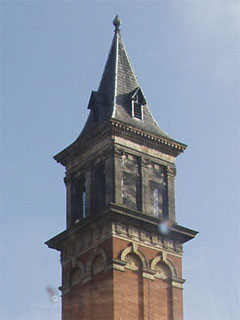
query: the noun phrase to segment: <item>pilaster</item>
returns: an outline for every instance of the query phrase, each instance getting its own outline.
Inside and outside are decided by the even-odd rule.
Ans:
[[[113,166],[113,162],[112,157],[109,151],[109,156],[106,158],[105,163],[105,172],[106,182],[105,180],[106,188],[106,194],[105,199],[106,203],[109,203],[113,201],[114,195],[113,178],[113,171],[114,173]]]
[[[71,224],[71,219],[72,203],[71,198],[72,200],[72,180],[73,180],[71,176],[69,175],[64,178],[64,182],[66,186],[66,206],[67,204],[66,211],[66,224],[68,228]]]
[[[115,203],[121,205],[122,203],[122,159],[123,151],[119,148],[116,147],[115,146],[113,155],[114,159],[114,187]]]
[[[176,218],[175,217],[175,188],[174,186],[175,182],[176,170],[175,166],[168,166],[167,169],[167,176],[168,194],[168,210],[169,220],[173,222],[175,222]]]
[[[91,167],[89,166],[87,166],[85,176],[85,182],[86,198],[86,215],[87,217],[91,215],[91,184]]]
[[[142,188],[141,192],[142,198],[142,211],[147,214],[151,214],[149,212],[149,160],[142,157],[141,160],[141,178],[142,182],[141,186]]]

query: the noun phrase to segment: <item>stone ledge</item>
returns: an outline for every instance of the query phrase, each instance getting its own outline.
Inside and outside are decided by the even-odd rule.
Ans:
[[[186,280],[181,278],[173,277],[171,278],[172,282],[172,287],[179,288],[179,289],[183,289],[183,284],[184,284]]]

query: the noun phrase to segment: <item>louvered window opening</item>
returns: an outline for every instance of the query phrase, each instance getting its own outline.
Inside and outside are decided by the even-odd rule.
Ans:
[[[133,104],[133,110],[134,108],[133,113],[134,117],[139,119],[142,120],[142,105],[139,103],[134,101]]]

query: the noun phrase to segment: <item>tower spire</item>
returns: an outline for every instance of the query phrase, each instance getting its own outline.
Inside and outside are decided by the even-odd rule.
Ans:
[[[125,46],[121,36],[120,30],[121,20],[117,14],[112,22],[115,27],[113,39],[105,66],[98,89],[92,92],[89,100],[88,107],[90,111],[88,118],[82,131],[74,143],[55,156],[55,159],[60,162],[64,161],[66,155],[73,150],[84,141],[89,138],[103,126],[111,125],[117,122],[125,127],[127,131],[131,128],[137,132],[140,137],[149,137],[150,140],[159,142],[167,148],[169,153],[178,155],[185,150],[186,146],[168,136],[159,126],[153,117],[144,94],[132,66]]]
[[[85,126],[80,135],[82,137],[89,133],[98,126],[104,122],[114,119],[120,121],[144,131],[166,138],[170,138],[158,125],[151,113],[144,95],[132,66],[122,39],[120,31],[121,20],[117,14],[113,20],[113,24],[115,28],[114,32],[115,32],[102,77],[97,91],[92,91],[88,106],[91,111]]]
[[[89,103],[90,114],[82,134],[72,144],[55,156],[56,160],[65,166],[66,170],[65,182],[67,195],[66,230],[46,242],[48,246],[61,252],[62,276],[62,320],[77,319],[133,319],[154,319],[183,320],[183,301],[182,292],[184,280],[182,276],[182,245],[196,236],[197,232],[178,225],[175,216],[174,181],[176,173],[175,158],[184,150],[186,146],[172,139],[162,132],[154,121],[129,60],[119,29],[120,21],[117,15],[114,20],[115,32],[108,58],[98,90],[92,92]],[[129,290],[131,284],[130,296],[126,294]]]

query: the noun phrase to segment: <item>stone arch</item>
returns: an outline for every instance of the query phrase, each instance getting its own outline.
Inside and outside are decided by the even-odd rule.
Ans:
[[[107,259],[106,254],[104,250],[99,248],[95,248],[92,256],[88,262],[86,268],[87,273],[94,274],[95,274],[105,269]]]
[[[84,275],[84,268],[81,262],[77,262],[75,265],[75,266],[71,271],[69,277],[69,283],[70,287],[71,287],[79,283],[82,279]]]
[[[138,255],[132,252],[131,252],[126,255],[126,263],[125,267],[134,271],[141,270],[142,268],[142,261]]]
[[[166,259],[166,262],[170,269],[171,269],[172,273],[172,277],[177,277],[178,276],[177,273],[175,266],[171,260],[170,259]]]
[[[171,269],[169,267],[165,262],[162,261],[156,264],[156,269],[155,269],[159,277],[163,279],[169,279],[172,275]]]
[[[130,247],[125,248],[123,251],[122,251],[120,259],[125,262],[128,263],[129,256],[128,258],[126,257],[130,254],[134,254],[140,259],[143,268],[148,268],[148,261],[143,253],[138,249],[136,244],[134,244]],[[134,259],[133,256],[134,255],[131,255],[132,259]]]
[[[151,263],[151,269],[157,272],[160,276],[164,278],[171,277],[177,277],[177,274],[176,269],[174,265],[171,260],[167,259],[165,259],[161,256],[158,256],[154,258]]]
[[[91,268],[91,272],[92,274],[96,274],[104,270],[105,268],[105,262],[102,256],[103,255],[99,255],[95,256],[95,257],[92,262]]]

